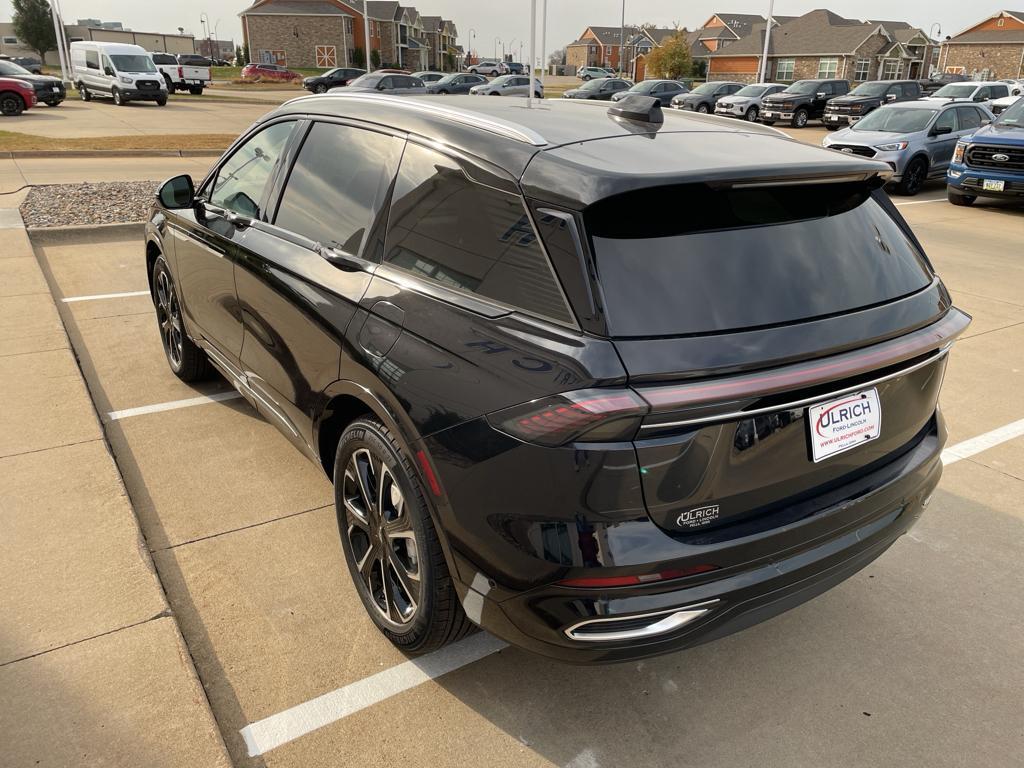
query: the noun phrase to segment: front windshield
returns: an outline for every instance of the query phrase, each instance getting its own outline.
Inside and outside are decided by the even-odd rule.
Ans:
[[[969,84],[948,84],[936,91],[933,95],[936,98],[966,98],[971,97],[977,87]]]
[[[996,123],[1000,125],[1011,126],[1024,127],[1024,97],[1020,97],[997,118]]]
[[[595,91],[600,90],[602,86],[606,81],[604,78],[599,80],[595,79],[596,80],[591,80],[583,84],[579,89],[585,91]]]
[[[783,93],[788,94],[800,95],[809,94],[815,92],[818,86],[817,81],[797,81],[788,87]]]
[[[374,74],[366,74],[359,77],[350,83],[350,86],[376,87],[380,81],[382,76]]]
[[[882,96],[888,89],[891,83],[883,82],[871,82],[862,84],[850,91],[850,95],[865,96]]]
[[[450,74],[445,76],[436,82],[438,85],[445,84],[450,84],[454,82],[461,76],[458,72],[454,74]]]
[[[767,90],[767,86],[753,85],[749,85],[740,89],[735,95],[741,97],[757,97],[762,95]]]
[[[31,74],[30,71],[13,62],[0,60],[0,75],[22,75]]]
[[[705,83],[694,89],[691,93],[703,95],[706,94],[711,94],[717,89],[718,85],[717,83],[709,82],[710,83]]]
[[[903,134],[923,131],[938,110],[911,108],[883,107],[872,112],[850,127],[855,131],[872,131]]]
[[[630,92],[637,93],[649,93],[660,81],[643,81],[634,85],[628,89]]]
[[[491,84],[495,86],[503,86],[508,84],[512,81],[512,76],[508,75],[504,75],[494,79]]]
[[[116,70],[120,72],[139,72],[150,73],[158,71],[149,55],[111,55],[110,58]]]

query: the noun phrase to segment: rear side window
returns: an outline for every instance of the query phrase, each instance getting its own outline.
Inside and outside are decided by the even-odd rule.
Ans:
[[[957,107],[959,126],[959,130],[975,129],[981,127],[981,114],[975,107]]]
[[[925,288],[933,278],[926,262],[903,231],[859,183],[720,190],[696,184],[643,190],[609,198],[588,208],[583,215],[591,239],[610,332],[615,336],[662,336],[724,332],[791,323],[856,310],[900,298]]]
[[[534,314],[564,322],[572,322],[564,298],[519,197],[472,181],[452,158],[412,143],[406,147],[397,179],[387,232],[385,260],[392,265],[455,290],[473,293]]]
[[[319,243],[356,255],[360,253],[363,240],[393,171],[393,157],[398,140],[388,135],[353,127],[327,123],[315,123],[306,138],[290,173],[276,216],[275,225]]]

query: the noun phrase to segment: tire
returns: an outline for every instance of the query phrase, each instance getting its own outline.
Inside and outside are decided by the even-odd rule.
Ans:
[[[749,122],[757,122],[759,114],[759,108],[755,105],[750,107],[749,107],[745,114],[745,119]]]
[[[212,370],[204,352],[189,339],[185,331],[173,279],[166,261],[162,255],[155,260],[152,275],[152,296],[155,306],[162,345],[171,371],[184,382],[193,382],[202,380],[208,377]]]
[[[326,85],[322,84],[319,84],[313,87],[313,92],[317,94],[321,94],[326,93],[328,89]]]
[[[202,94],[204,89],[201,85],[197,87],[189,87],[189,94],[198,96]]]
[[[48,107],[53,108],[58,106],[63,102],[54,100],[50,100],[44,102],[47,106]]]
[[[176,92],[176,88],[174,84],[171,80],[169,76],[165,74],[164,77],[168,93],[170,96]]]
[[[445,89],[440,89],[437,93],[440,95],[449,95],[449,91]]]
[[[491,77],[497,77],[499,73],[499,71],[497,70],[492,70],[490,74],[491,74]]]
[[[342,548],[357,592],[374,625],[396,646],[408,654],[426,654],[468,634],[474,627],[463,612],[426,504],[415,466],[383,423],[366,416],[347,426],[336,449],[334,472],[335,502]]]
[[[542,99],[544,98],[542,93],[538,92],[535,92],[534,97],[538,99]]]
[[[85,102],[88,102],[92,100],[92,94],[83,83],[79,83],[78,88],[80,99]]]
[[[761,122],[763,125],[772,126],[774,125],[776,121],[772,120],[766,120],[762,119]]]
[[[496,91],[488,94],[488,95],[493,96],[499,97],[502,95],[498,92]]]
[[[158,97],[156,100],[156,104],[160,107],[163,107],[167,105],[168,99],[167,97]]]
[[[581,78],[584,81],[588,81],[591,79],[592,79],[590,75],[586,75]]]
[[[790,125],[795,128],[805,128],[809,119],[809,114],[807,110],[799,107],[795,112]]]
[[[0,114],[7,117],[18,116],[24,111],[25,107],[24,101],[21,96],[16,93],[10,92],[0,93]]]
[[[904,170],[901,180],[896,186],[896,190],[900,195],[909,196],[913,196],[920,192],[927,178],[928,166],[927,161],[922,157],[915,157],[908,164]]]
[[[705,103],[701,103],[696,107],[696,112],[703,114],[709,114],[710,110],[709,106]]]
[[[127,102],[122,95],[119,89],[115,87],[112,90],[112,96],[114,104],[118,106],[125,106]]]
[[[947,186],[947,198],[950,203],[957,206],[970,206],[976,201],[977,197],[973,195],[968,195],[957,192]]]
[[[824,126],[829,132],[833,132],[839,130],[839,125],[825,124]]]

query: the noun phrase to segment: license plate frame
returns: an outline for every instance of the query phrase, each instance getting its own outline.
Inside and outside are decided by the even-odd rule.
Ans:
[[[882,412],[877,389],[873,387],[850,393],[807,407],[808,436],[812,461],[818,463],[876,439],[881,435]]]
[[[1001,192],[1005,191],[1005,180],[987,179],[982,179],[982,187],[983,191],[990,191]]]

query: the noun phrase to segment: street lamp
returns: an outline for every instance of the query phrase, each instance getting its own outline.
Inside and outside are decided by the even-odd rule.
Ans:
[[[498,57],[497,51],[498,49],[498,45],[501,41],[500,37],[495,37],[494,40],[494,58],[497,59]]]
[[[477,33],[475,29],[471,28],[469,30],[470,41],[469,48],[468,54],[469,52],[470,59],[472,59],[473,53],[473,48],[474,44],[473,42],[474,38]]]

